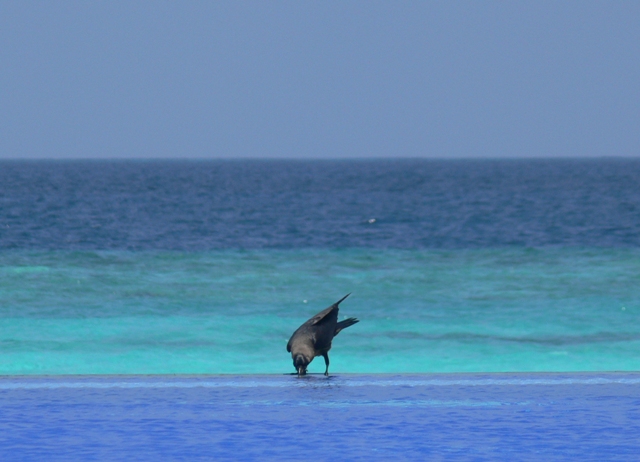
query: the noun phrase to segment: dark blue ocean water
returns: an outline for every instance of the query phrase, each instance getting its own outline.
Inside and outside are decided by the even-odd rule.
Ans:
[[[640,160],[607,159],[603,160],[489,160],[259,161],[0,161],[0,249],[115,250],[189,250],[277,248],[282,249],[318,248],[392,248],[396,249],[570,246],[593,247],[640,246]]]
[[[532,460],[638,460],[640,343],[640,160],[433,160],[316,161],[0,161],[0,391],[0,460],[108,460],[297,459]],[[303,321],[351,291],[339,314],[362,320],[336,337],[331,352],[331,377],[311,376],[308,381],[281,375],[294,370],[284,347],[290,335]],[[323,371],[322,361],[313,361],[310,372]]]

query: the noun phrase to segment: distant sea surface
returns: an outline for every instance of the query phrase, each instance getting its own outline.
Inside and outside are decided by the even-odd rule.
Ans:
[[[303,321],[348,293],[353,294],[341,304],[340,316],[356,316],[362,321],[339,334],[330,353],[332,372],[366,373],[638,371],[640,365],[640,160],[595,160],[182,161],[0,161],[0,375],[103,374],[289,373],[294,370],[285,348],[288,337]],[[311,364],[312,373],[324,370],[322,359]]]

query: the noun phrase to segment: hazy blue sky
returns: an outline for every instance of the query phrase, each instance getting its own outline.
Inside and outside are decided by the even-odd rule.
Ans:
[[[640,155],[640,1],[580,1],[374,2],[249,2],[0,1],[0,158],[130,157],[525,157],[632,156]]]

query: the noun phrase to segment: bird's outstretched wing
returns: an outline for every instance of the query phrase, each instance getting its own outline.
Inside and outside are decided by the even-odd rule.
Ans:
[[[339,308],[339,304],[344,300],[351,294],[349,293],[341,299],[329,307],[319,313],[312,318],[306,322],[311,325],[315,325],[322,321],[324,318],[335,310],[337,311]]]

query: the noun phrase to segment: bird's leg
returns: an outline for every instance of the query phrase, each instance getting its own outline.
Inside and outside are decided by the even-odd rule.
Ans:
[[[330,375],[328,374],[329,364],[329,360],[328,353],[324,352],[326,353],[323,353],[323,357],[325,362],[326,368],[324,375],[326,376]]]

